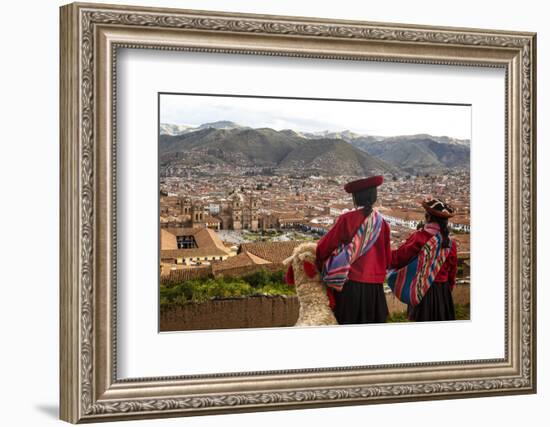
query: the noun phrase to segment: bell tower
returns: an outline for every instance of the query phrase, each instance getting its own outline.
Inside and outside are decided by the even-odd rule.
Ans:
[[[198,201],[198,202],[193,203],[191,209],[191,218],[192,228],[196,228],[203,227],[205,226],[204,221],[205,217],[204,210],[204,206],[202,202]]]
[[[257,231],[259,227],[258,206],[258,199],[254,196],[250,196],[249,202],[250,218],[250,229],[253,231]]]
[[[243,208],[244,202],[242,194],[238,193],[235,193],[232,198],[231,207],[232,228],[235,230],[239,230],[242,229],[243,213]]]

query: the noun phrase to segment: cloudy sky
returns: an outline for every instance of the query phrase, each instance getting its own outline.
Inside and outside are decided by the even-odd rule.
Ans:
[[[160,123],[180,124],[196,126],[205,123],[226,120],[254,128],[267,127],[277,130],[288,129],[306,132],[350,130],[357,133],[383,136],[404,135],[424,133],[436,136],[447,136],[462,139],[471,139],[471,106],[466,106],[371,102],[327,101],[323,100],[277,99],[160,94]]]

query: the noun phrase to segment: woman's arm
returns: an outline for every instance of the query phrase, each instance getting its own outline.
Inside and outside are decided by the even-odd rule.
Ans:
[[[423,246],[423,242],[419,238],[421,233],[417,231],[412,233],[409,237],[398,249],[391,251],[391,268],[400,268],[404,266],[410,262],[418,253]]]
[[[347,228],[344,220],[342,216],[339,216],[336,222],[322,238],[318,241],[316,252],[316,264],[319,271],[321,271],[324,262],[341,243],[347,243],[345,239],[348,239],[347,232]]]

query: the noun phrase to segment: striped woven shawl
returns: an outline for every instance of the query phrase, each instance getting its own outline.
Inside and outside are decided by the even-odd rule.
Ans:
[[[426,242],[416,257],[406,265],[398,269],[389,270],[387,277],[387,282],[389,286],[398,299],[407,304],[417,305],[428,291],[450,251],[450,248],[442,248],[442,234],[438,232]]]
[[[348,277],[350,268],[354,261],[361,256],[367,253],[377,240],[380,233],[383,219],[378,212],[374,211],[366,217],[364,221],[359,227],[351,242],[347,244],[341,244],[324,263],[321,275],[323,281],[327,286],[337,290],[341,290]]]

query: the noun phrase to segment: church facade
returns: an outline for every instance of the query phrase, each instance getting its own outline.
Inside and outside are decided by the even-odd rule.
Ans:
[[[203,200],[193,200],[189,197],[167,196],[161,197],[161,228],[174,227],[201,228],[236,230],[248,230],[255,231],[259,229],[258,199],[254,196],[236,190],[229,197],[218,202],[209,202],[208,206]]]

